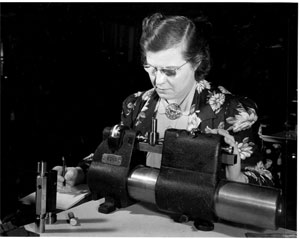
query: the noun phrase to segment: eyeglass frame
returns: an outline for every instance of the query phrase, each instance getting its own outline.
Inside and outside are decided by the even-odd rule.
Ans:
[[[168,69],[167,67],[157,67],[153,66],[150,64],[143,64],[144,70],[148,73],[152,75],[156,75],[159,70],[160,72],[168,77],[175,77],[177,75],[177,71],[179,70],[190,61],[188,60],[180,66],[176,67],[172,69],[173,68]],[[154,71],[153,73],[149,73],[146,69],[146,67],[151,67],[155,70]],[[165,73],[166,69],[168,71],[174,71],[175,74],[169,75]]]

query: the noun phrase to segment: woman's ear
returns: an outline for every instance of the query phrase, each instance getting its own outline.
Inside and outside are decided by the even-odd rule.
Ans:
[[[201,60],[196,64],[195,64],[193,68],[194,72],[196,71],[202,62]]]

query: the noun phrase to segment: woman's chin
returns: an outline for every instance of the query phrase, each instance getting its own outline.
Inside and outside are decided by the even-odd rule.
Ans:
[[[165,91],[161,90],[157,90],[157,94],[158,94],[160,98],[168,100],[172,99],[173,97]]]

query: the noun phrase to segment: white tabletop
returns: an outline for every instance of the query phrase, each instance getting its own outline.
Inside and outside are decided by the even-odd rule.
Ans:
[[[168,215],[158,211],[155,205],[135,204],[125,208],[119,209],[110,214],[103,214],[98,212],[98,205],[105,200],[101,199],[100,200],[87,202],[63,212],[57,213],[57,223],[50,225],[46,224],[46,231],[39,236],[48,237],[48,236],[55,237],[87,237],[91,236],[104,237],[147,237],[151,236],[156,237],[245,237],[245,233],[278,233],[279,237],[283,237],[279,234],[292,235],[296,235],[296,232],[280,228],[278,230],[274,231],[269,230],[257,231],[247,228],[243,228],[222,223],[214,223],[215,227],[213,231],[207,232],[196,230],[193,225],[193,222],[183,223],[176,223]],[[79,221],[79,225],[75,226],[70,225],[67,221],[67,215],[71,210]],[[35,231],[35,225],[33,223],[25,226],[26,229],[33,232]]]

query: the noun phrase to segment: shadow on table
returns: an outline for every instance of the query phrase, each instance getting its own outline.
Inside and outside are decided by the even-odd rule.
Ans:
[[[70,233],[72,230],[72,232],[83,233],[93,233],[97,232],[102,233],[113,232],[117,230],[114,228],[89,228],[75,227],[71,229],[70,228],[62,229],[48,229],[47,228],[46,233],[56,234],[55,233],[59,234],[64,233]]]

